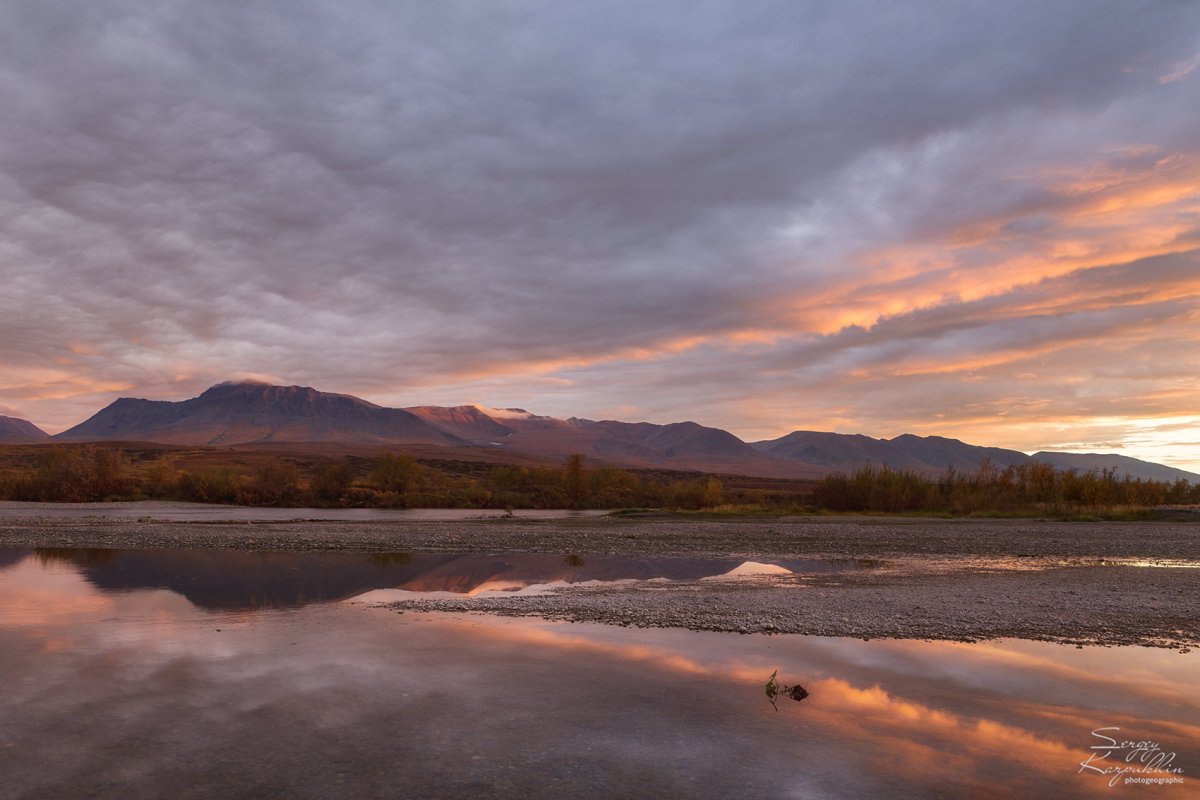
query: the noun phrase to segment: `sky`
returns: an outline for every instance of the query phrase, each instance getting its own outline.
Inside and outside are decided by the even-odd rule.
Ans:
[[[1010,448],[1118,452],[1200,472],[1200,4],[1187,1],[888,2],[524,1],[99,0],[69,4],[5,0],[0,12],[0,410],[57,433],[122,395],[182,400],[223,379],[253,378],[353,394],[387,405],[484,403],[554,415],[666,422],[691,419],[756,441],[804,428],[891,437],[909,431]]]

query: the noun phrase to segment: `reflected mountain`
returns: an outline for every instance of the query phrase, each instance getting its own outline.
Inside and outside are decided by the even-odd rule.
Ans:
[[[14,566],[29,556],[32,551],[22,548],[0,547],[0,570],[10,566]]]
[[[0,566],[14,564],[31,553],[43,563],[70,563],[91,585],[108,592],[157,589],[174,591],[202,609],[227,611],[293,607],[344,600],[378,588],[420,592],[451,592],[465,594],[486,590],[514,591],[537,583],[665,579],[694,580],[735,572],[744,562],[737,559],[655,558],[537,554],[371,553],[317,553],[175,550],[140,550],[41,548],[34,550],[0,550]],[[868,568],[874,563],[851,559],[794,559],[771,563],[795,574]]]

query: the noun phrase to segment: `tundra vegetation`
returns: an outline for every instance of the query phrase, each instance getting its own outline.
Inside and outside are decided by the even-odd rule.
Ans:
[[[501,464],[420,459],[405,453],[383,452],[368,456],[285,456],[267,452],[241,453],[226,460],[198,459],[168,448],[88,444],[10,447],[0,457],[0,500],[71,502],[151,499],[287,507],[469,508],[488,509],[663,509],[717,513],[774,513],[854,512],[962,515],[1023,515],[1129,517],[1160,506],[1200,504],[1200,485],[1119,477],[1112,471],[1081,473],[1035,462],[1001,469],[986,461],[970,474],[951,470],[937,476],[871,467],[807,483],[589,465],[582,455],[570,455],[561,466]]]

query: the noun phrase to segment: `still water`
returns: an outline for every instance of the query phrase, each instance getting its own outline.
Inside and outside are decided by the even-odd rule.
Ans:
[[[420,596],[464,595],[478,597],[512,593],[534,593],[569,584],[648,580],[659,581],[734,578],[751,573],[824,573],[876,568],[881,562],[869,559],[785,559],[762,563],[730,558],[637,557],[605,555],[555,555],[520,553],[343,553],[44,548],[29,551],[0,548],[0,566],[31,557],[44,567],[57,563],[72,565],[90,586],[102,590],[165,589],[181,595],[198,608],[209,610],[263,610],[358,598],[365,602]]]
[[[571,624],[471,615],[400,614],[361,602],[364,593],[378,590],[475,592],[561,581],[694,578],[730,572],[737,562],[662,559],[660,563],[586,557],[395,554],[391,556],[75,550],[2,550],[0,556],[0,793],[5,798],[143,797],[395,798],[400,797],[891,797],[1197,797],[1200,762],[1200,655],[1142,648],[1084,648],[1018,641],[971,644],[744,635]],[[1093,767],[1143,768],[1133,750],[1092,750],[1110,742],[1153,741],[1184,773],[1133,772],[1127,778],[1183,777],[1182,785],[1118,783],[1079,763],[1109,753]],[[769,704],[762,685],[776,668],[783,683],[804,682],[808,699]],[[775,563],[791,571],[870,568],[870,564]]]
[[[154,520],[177,522],[283,522],[297,520],[340,522],[393,521],[460,521],[476,519],[495,519],[509,516],[525,519],[565,519],[604,516],[609,511],[560,509],[536,510],[459,509],[421,508],[414,509],[257,507],[175,502],[41,503],[0,501],[0,520],[20,519],[35,516],[40,519],[71,519]]]

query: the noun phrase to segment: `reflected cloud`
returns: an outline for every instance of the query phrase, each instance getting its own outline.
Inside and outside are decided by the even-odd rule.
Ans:
[[[402,719],[413,740],[440,751],[437,736],[423,730],[454,730],[457,757],[490,743],[504,763],[525,763],[517,742],[529,739],[541,757],[563,745],[579,751],[582,730],[596,759],[637,731],[655,730],[654,737],[611,752],[624,765],[650,758],[651,774],[669,775],[678,752],[708,752],[710,737],[747,746],[745,754],[720,760],[742,780],[818,781],[855,797],[895,791],[985,794],[997,787],[1029,797],[1087,797],[1094,785],[1076,780],[1075,766],[1088,756],[1089,730],[1109,724],[1180,750],[1181,765],[1200,760],[1196,656],[1143,648],[1075,648],[1032,642],[963,643],[751,636],[437,614],[405,614],[334,603],[289,611],[206,613],[169,591],[100,587],[83,577],[87,558],[78,559],[27,558],[0,570],[0,645],[9,656],[0,667],[0,679],[14,688],[0,704],[19,702],[20,714],[6,717],[16,730],[62,718],[101,719],[118,732],[133,719],[141,735],[160,728],[163,708],[205,709],[205,730],[253,751],[264,730],[307,732],[355,730],[354,744],[387,764],[375,748]],[[812,696],[773,712],[762,703],[763,680],[776,668],[786,680],[803,682]],[[172,733],[160,731],[142,755],[169,772],[178,762]],[[505,720],[548,712],[514,740]],[[87,763],[89,750],[70,746],[60,754],[65,763]],[[462,689],[487,685],[485,714],[477,692]],[[786,796],[782,784],[755,793]],[[608,767],[609,781],[623,773]],[[30,779],[18,770],[10,780]]]
[[[73,569],[46,569],[29,558],[0,571],[0,628],[24,628],[76,624],[101,618],[112,611],[116,601],[112,597],[97,591],[82,581]]]
[[[1194,658],[1133,648],[1071,652],[1066,646],[1016,642],[963,644],[947,642],[861,642],[809,638],[794,648],[775,646],[796,658],[789,677],[820,675],[805,682],[812,697],[803,712],[806,723],[830,739],[871,742],[868,758],[879,772],[912,781],[943,774],[984,775],[999,764],[1052,781],[1089,756],[1087,733],[1099,724],[1097,720],[1178,745],[1200,741],[1200,726],[1190,721],[1196,719]],[[768,673],[769,662],[721,661],[732,649],[711,641],[691,646],[685,654],[666,646],[626,645],[572,634],[569,627],[505,627],[491,633],[541,647],[553,647],[645,665],[676,673],[757,687]],[[832,675],[848,672],[862,673],[866,685]],[[904,697],[909,692],[930,696],[938,706]],[[952,710],[959,703],[970,708],[967,712]],[[1101,710],[1115,703],[1123,710]],[[871,669],[861,669],[864,656]],[[1167,718],[1147,716],[1166,712]]]

